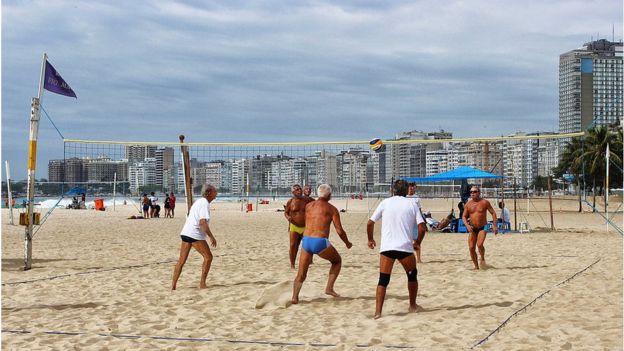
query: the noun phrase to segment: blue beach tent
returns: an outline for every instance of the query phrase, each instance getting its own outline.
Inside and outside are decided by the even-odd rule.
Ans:
[[[412,182],[422,183],[435,182],[449,181],[471,179],[499,179],[503,178],[502,176],[487,172],[482,170],[467,166],[463,166],[449,171],[436,174],[432,176],[426,177],[406,177],[402,179]]]

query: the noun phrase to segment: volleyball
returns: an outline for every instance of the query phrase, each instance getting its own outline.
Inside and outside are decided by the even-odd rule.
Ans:
[[[382,140],[378,138],[377,138],[370,140],[369,145],[370,149],[374,151],[380,151],[381,147],[382,149],[383,144]]]

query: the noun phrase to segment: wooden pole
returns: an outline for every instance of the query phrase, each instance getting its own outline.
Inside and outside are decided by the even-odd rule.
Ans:
[[[185,182],[185,193],[187,205],[187,217],[193,202],[192,195],[192,179],[190,175],[191,173],[190,161],[188,147],[184,145],[180,145],[183,162],[183,171]],[[184,139],[185,139],[184,135],[180,135],[179,138],[181,144],[184,143]]]
[[[116,188],[117,178],[117,174],[115,171],[114,175],[113,190],[113,211],[115,211],[116,207]]]
[[[605,209],[606,227],[607,233],[609,230],[609,215],[608,211],[609,189],[609,171],[610,153],[610,149],[609,144],[607,144],[606,149],[606,166],[605,187],[604,185],[605,193]]]
[[[551,177],[549,174],[548,179],[548,184],[549,202],[550,214],[551,230],[555,231],[554,230],[554,223],[552,205],[552,194],[551,181]]]

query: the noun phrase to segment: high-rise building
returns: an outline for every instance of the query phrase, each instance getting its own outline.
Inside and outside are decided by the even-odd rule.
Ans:
[[[615,124],[621,123],[623,116],[623,83],[622,79],[623,67],[623,43],[601,39],[587,43],[582,47],[560,55],[559,72],[559,133],[566,133],[583,131],[592,126]]]
[[[48,167],[48,181],[53,182],[65,182],[65,163],[63,159],[57,159],[55,160],[49,160]]]
[[[129,164],[131,164],[144,161],[147,158],[154,158],[157,149],[157,145],[127,145],[125,151],[125,158],[128,159]]]
[[[163,186],[164,182],[164,175],[168,169],[173,168],[174,160],[174,149],[171,147],[165,147],[154,150],[154,156],[156,160],[156,185]]]

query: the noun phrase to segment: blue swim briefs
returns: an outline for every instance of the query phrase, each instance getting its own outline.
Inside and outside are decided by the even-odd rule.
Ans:
[[[327,248],[331,245],[327,238],[315,237],[305,236],[304,234],[302,242],[302,248],[308,252],[312,254],[317,254],[321,252]]]

